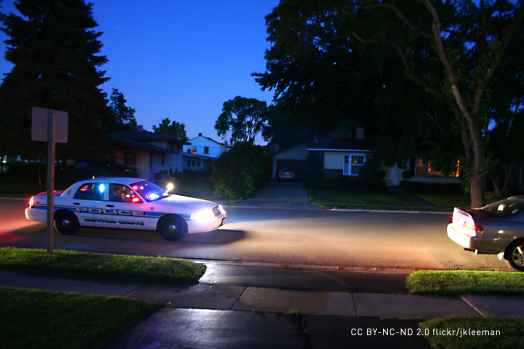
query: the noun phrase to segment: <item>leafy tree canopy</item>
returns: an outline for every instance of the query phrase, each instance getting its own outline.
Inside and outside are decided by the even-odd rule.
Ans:
[[[165,118],[157,125],[153,125],[153,129],[155,133],[160,134],[176,136],[176,137],[186,143],[187,139],[187,132],[186,134],[185,124],[174,120],[172,122],[169,118]]]
[[[401,158],[419,153],[454,160],[462,156],[468,165],[468,175],[475,177],[475,205],[481,201],[479,193],[480,178],[487,169],[485,165],[485,150],[490,132],[489,125],[511,116],[518,105],[522,105],[523,57],[523,10],[521,1],[499,0],[464,1],[430,0],[405,1],[401,0],[371,0],[357,1],[335,0],[282,0],[266,18],[268,38],[271,45],[266,54],[266,71],[255,75],[255,79],[263,88],[275,91],[276,103],[312,126],[316,132],[327,132],[337,128],[341,121],[349,118],[365,126],[383,158]]]
[[[216,120],[215,127],[219,136],[224,138],[230,131],[230,144],[243,143],[248,143],[253,144],[257,135],[262,132],[267,125],[268,111],[267,103],[253,98],[248,98],[237,96],[232,99],[225,101],[223,104],[222,112]]]
[[[127,101],[123,93],[114,87],[111,94],[109,103],[109,107],[114,115],[115,120],[118,127],[125,128],[137,128],[137,122],[135,116],[135,109],[127,105]]]

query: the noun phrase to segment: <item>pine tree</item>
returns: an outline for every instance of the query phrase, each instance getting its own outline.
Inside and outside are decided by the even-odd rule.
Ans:
[[[116,124],[115,126],[118,128],[130,129],[137,128],[137,122],[135,116],[135,109],[127,105],[127,101],[123,93],[117,89],[113,87],[110,99],[109,106],[114,116]]]
[[[6,14],[1,16],[2,30],[6,35],[6,59],[15,66],[6,76],[0,90],[0,131],[4,136],[0,141],[0,151],[31,156],[45,153],[44,146],[30,141],[31,106],[47,107],[67,111],[69,115],[69,144],[59,147],[65,157],[77,159],[90,159],[104,153],[100,151],[106,129],[115,121],[108,107],[105,93],[99,87],[108,80],[104,71],[99,69],[108,59],[99,53],[102,47],[100,39],[102,33],[95,30],[97,24],[93,17],[91,3],[87,3],[82,0],[15,0],[15,6],[20,14]]]

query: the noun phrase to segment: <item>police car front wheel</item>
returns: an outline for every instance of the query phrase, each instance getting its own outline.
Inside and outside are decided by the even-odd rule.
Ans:
[[[177,241],[183,239],[187,234],[188,229],[187,224],[183,218],[178,216],[166,216],[160,220],[158,225],[158,229],[162,236],[166,239],[172,241]]]
[[[55,216],[55,226],[56,230],[65,235],[69,235],[73,234],[77,232],[79,228],[79,224],[77,218],[73,213],[65,211],[58,211]]]

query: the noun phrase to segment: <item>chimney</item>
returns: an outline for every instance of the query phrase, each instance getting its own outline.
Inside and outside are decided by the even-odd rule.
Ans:
[[[203,135],[200,131],[198,134],[199,138],[200,137]]]

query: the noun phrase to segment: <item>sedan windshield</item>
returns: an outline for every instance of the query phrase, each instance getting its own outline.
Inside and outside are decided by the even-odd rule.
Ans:
[[[513,215],[518,213],[524,209],[524,200],[520,198],[511,197],[506,199],[489,204],[481,208],[483,211],[488,213],[492,215],[501,216],[506,216]]]
[[[131,184],[131,188],[145,199],[148,201],[153,201],[170,196],[164,189],[157,185],[151,182],[146,181],[142,181]]]

